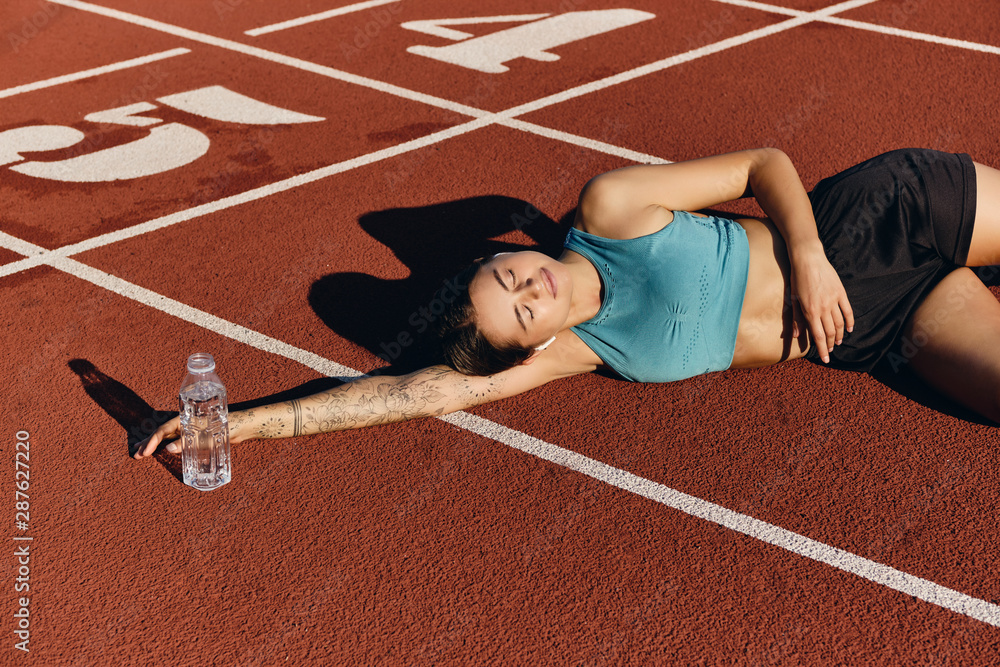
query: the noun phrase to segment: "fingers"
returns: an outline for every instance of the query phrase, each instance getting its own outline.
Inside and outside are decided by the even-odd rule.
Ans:
[[[133,456],[136,459],[142,459],[155,451],[156,446],[159,442],[155,434],[148,437],[144,440],[138,443],[136,451]]]
[[[809,327],[816,349],[824,363],[830,363],[829,355],[837,345],[842,345],[845,334],[853,331],[854,325],[853,313],[845,296],[837,307],[821,316],[815,316],[809,320]]]
[[[831,350],[835,347],[833,346],[842,344],[845,330],[844,325],[844,318],[838,308],[831,312],[830,317],[825,320],[824,325],[828,334],[828,348]]]
[[[138,445],[134,458],[141,459],[151,455],[156,451],[157,447],[162,440],[162,435],[161,437],[158,432],[152,435]]]
[[[836,346],[843,344],[845,334],[853,331],[855,322],[852,308],[840,278],[824,256],[821,261],[811,261],[806,255],[793,269],[790,288],[793,310],[793,334],[796,338],[805,328],[812,337],[814,348],[824,363],[829,363],[831,353]]]
[[[828,336],[826,326],[822,318],[814,317],[809,322],[809,327],[813,337],[813,342],[820,357],[824,363],[829,363],[829,352],[833,349],[832,336]]]
[[[151,436],[144,441],[138,444],[134,458],[141,459],[152,455],[164,440],[179,438],[179,417],[176,417],[161,425]],[[168,445],[166,449],[175,454],[181,450],[178,442],[173,442]]]
[[[839,303],[840,309],[843,314],[845,320],[845,324],[847,332],[853,332],[855,321],[853,311],[846,294],[844,294]]]

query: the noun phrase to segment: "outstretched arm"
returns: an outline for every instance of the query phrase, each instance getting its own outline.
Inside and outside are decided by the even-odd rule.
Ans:
[[[557,378],[588,371],[593,368],[566,365],[563,347],[571,344],[563,340],[561,345],[554,345],[535,361],[488,377],[463,375],[444,365],[431,366],[403,376],[364,376],[334,388],[302,398],[229,413],[230,443],[235,444],[257,438],[285,438],[386,424],[424,417],[438,416],[518,394]],[[176,417],[160,426],[147,441],[140,443],[134,456],[139,459],[152,455],[164,441],[180,437],[180,419]],[[173,442],[167,451],[180,451]]]
[[[504,383],[502,377],[484,378],[465,376],[445,366],[432,366],[404,376],[392,377],[377,376],[360,378],[334,388],[307,397],[234,413],[231,419],[231,430],[238,439],[293,437],[379,425],[444,414],[471,407],[497,398]]]
[[[404,376],[366,376],[306,397],[230,413],[229,418],[230,443],[235,444],[255,438],[285,438],[392,423],[422,417],[437,416],[494,400],[504,395],[505,378],[500,375],[489,378],[465,376],[445,366],[432,366]],[[163,441],[180,437],[180,419],[176,417],[161,426],[145,443],[141,443],[134,458],[143,458],[152,454]]]

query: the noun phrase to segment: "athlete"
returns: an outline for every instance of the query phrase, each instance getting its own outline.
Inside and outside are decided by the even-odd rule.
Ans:
[[[366,376],[311,396],[229,414],[230,442],[313,434],[441,415],[521,393],[551,381],[604,368],[628,380],[661,382],[729,368],[758,367],[804,357],[839,368],[868,372],[880,362],[910,366],[932,386],[993,421],[1000,421],[1000,303],[969,268],[1000,263],[1000,171],[972,161],[968,155],[909,149],[886,153],[824,180],[807,194],[789,158],[778,149],[762,148],[671,164],[627,167],[594,177],[581,191],[574,223],[558,260],[532,250],[478,259],[455,283],[469,286],[444,317],[441,338],[445,362],[402,376]],[[747,196],[754,196],[767,217],[732,220],[692,213]],[[165,441],[179,437],[179,418],[173,418],[140,445],[135,458],[149,457]]]

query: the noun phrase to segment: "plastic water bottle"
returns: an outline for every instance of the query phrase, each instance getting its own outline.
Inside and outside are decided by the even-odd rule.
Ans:
[[[226,390],[215,370],[214,356],[207,353],[194,353],[187,360],[187,374],[182,382],[179,396],[182,437],[182,469],[185,484],[202,491],[213,490],[229,482],[231,477]]]

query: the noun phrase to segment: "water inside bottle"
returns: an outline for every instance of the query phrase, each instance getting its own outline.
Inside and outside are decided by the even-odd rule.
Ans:
[[[200,381],[186,387],[180,392],[182,432],[182,466],[185,483],[197,489],[208,490],[221,486],[230,480],[227,413],[224,388],[218,383]]]

